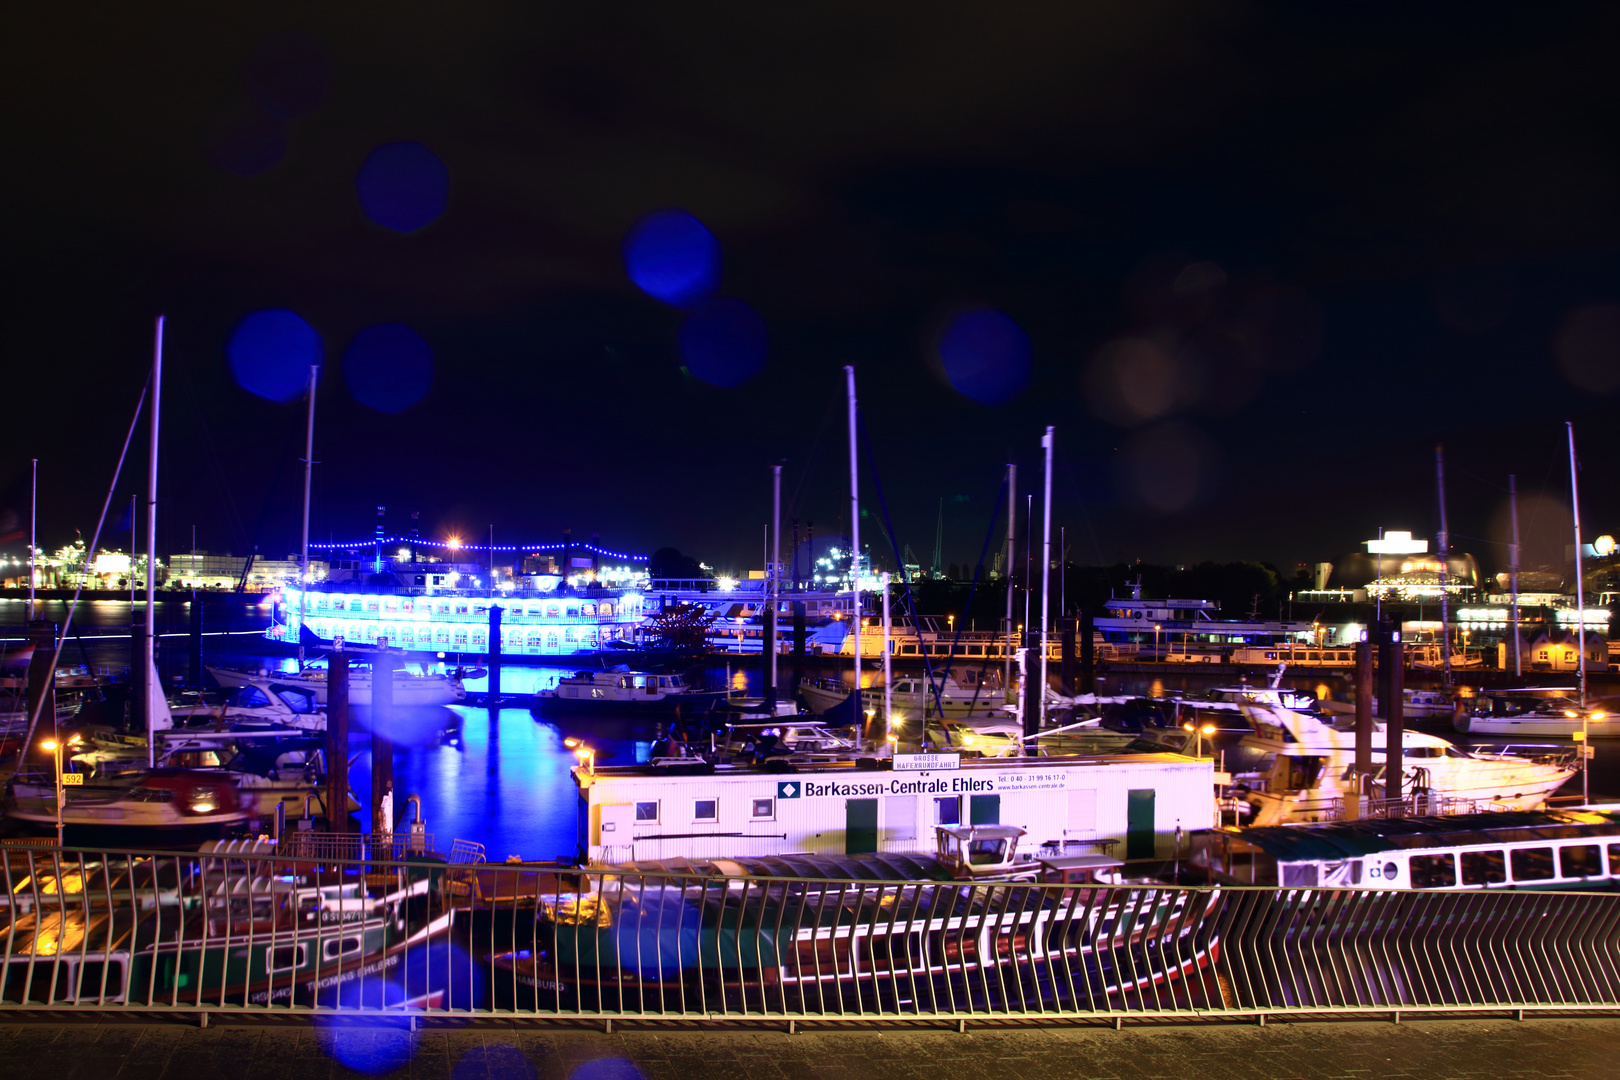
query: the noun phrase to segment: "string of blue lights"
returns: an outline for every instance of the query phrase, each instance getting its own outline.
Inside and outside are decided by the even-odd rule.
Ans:
[[[363,551],[373,549],[378,545],[411,544],[420,547],[432,547],[458,551],[533,552],[569,550],[591,552],[605,557],[633,562],[650,562],[650,556],[611,551],[586,543],[574,543],[566,545],[562,543],[536,544],[493,545],[443,541],[404,537],[373,537],[362,541],[352,542],[310,542],[311,550],[346,550]]]

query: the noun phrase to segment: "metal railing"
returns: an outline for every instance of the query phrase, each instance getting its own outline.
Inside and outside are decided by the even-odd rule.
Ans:
[[[24,848],[3,849],[0,1008],[226,1012],[355,1012],[371,1014],[760,1020],[1102,1018],[1483,1010],[1620,1010],[1620,894],[1510,891],[1405,892],[1365,890],[1039,885],[1026,883],[888,882],[666,874],[610,874],[551,865],[452,863],[431,855],[367,863],[256,844],[221,853],[98,852]]]

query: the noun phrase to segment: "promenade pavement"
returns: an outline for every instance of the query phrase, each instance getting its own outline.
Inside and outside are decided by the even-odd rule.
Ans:
[[[300,1020],[259,1021],[217,1016],[206,1030],[193,1020],[14,1016],[0,1017],[0,1075],[7,1080],[355,1080],[360,1077],[389,1077],[395,1080],[629,1080],[697,1077],[705,1080],[964,1080],[968,1078],[1142,1080],[1165,1077],[1205,1080],[1460,1080],[1476,1078],[1620,1078],[1620,1018],[1466,1019],[1268,1024],[1128,1024],[1121,1032],[1104,1027],[981,1026],[964,1033],[927,1027],[813,1027],[792,1035],[764,1028],[631,1026],[609,1035],[598,1029],[485,1022],[459,1027],[430,1026],[413,1033],[400,1026]]]

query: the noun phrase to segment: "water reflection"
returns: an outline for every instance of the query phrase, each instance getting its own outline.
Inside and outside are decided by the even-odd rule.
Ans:
[[[394,774],[398,805],[411,793],[422,796],[427,830],[444,850],[454,838],[483,843],[492,862],[514,855],[535,859],[573,856],[575,849],[577,791],[570,772],[577,760],[563,744],[564,734],[555,724],[537,720],[526,707],[484,708],[458,706],[396,711],[431,715],[444,737],[396,747]],[[602,730],[589,737],[600,765],[629,764],[647,760],[654,732]],[[350,781],[356,800],[368,806],[371,758],[369,735],[363,730],[366,710],[356,710],[356,729],[350,744]],[[413,730],[430,726],[426,716],[411,724]]]

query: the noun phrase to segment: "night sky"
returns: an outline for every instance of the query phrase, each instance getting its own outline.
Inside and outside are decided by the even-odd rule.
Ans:
[[[1562,559],[1568,498],[1563,421],[1576,422],[1588,533],[1620,529],[1615,393],[1620,386],[1619,8],[1613,5],[1051,4],[406,4],[30,6],[12,13],[4,83],[5,397],[0,482],[13,512],[30,457],[40,457],[42,544],[90,533],[149,360],[152,316],[169,315],[159,553],[201,548],[282,556],[297,545],[304,403],[266,401],[237,385],[226,347],[242,318],[263,309],[293,310],[319,333],[327,366],[319,392],[313,537],[365,537],[385,504],[391,532],[419,510],[424,533],[544,542],[599,531],[605,546],[642,552],[673,545],[728,570],[758,566],[771,462],[783,461],[785,515],[814,520],[819,536],[848,528],[841,365],[855,364],[872,452],[862,494],[875,515],[880,480],[899,536],[928,561],[942,498],[947,562],[972,562],[991,522],[1004,462],[1020,463],[1020,501],[1038,480],[1039,434],[1055,424],[1054,513],[1078,562],[1266,559],[1281,566],[1342,556],[1383,526],[1433,533],[1435,444],[1446,444],[1452,532],[1491,569],[1500,563],[1507,473],[1526,491],[1527,562]],[[626,273],[626,236],[657,211],[686,211],[719,242],[716,288],[678,306],[649,296]],[[683,354],[683,331],[753,311],[769,345],[761,370],[732,388]],[[344,358],[365,328],[399,324],[420,337],[433,357],[426,397],[355,382],[391,368]],[[374,206],[364,200],[375,151],[405,143],[428,151]],[[940,353],[953,342],[977,373],[954,387]],[[142,448],[117,501],[145,483]]]

